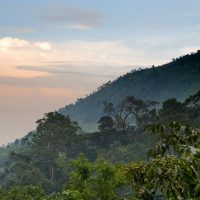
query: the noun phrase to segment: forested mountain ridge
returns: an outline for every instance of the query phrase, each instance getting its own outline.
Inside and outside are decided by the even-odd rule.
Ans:
[[[80,134],[81,128],[78,123],[56,111],[45,114],[43,118],[36,121],[36,129],[22,138],[7,146],[0,149],[0,200],[106,200],[120,200],[124,199],[131,200],[145,200],[188,199],[199,200],[200,194],[200,148],[200,90],[181,101],[174,98],[167,99],[158,107],[155,101],[139,99],[133,96],[124,96],[122,100],[116,105],[117,101],[104,103],[104,114],[98,121],[98,131],[91,133]],[[112,84],[103,87],[108,88],[112,86]]]
[[[162,104],[160,108],[155,109],[151,106],[156,102],[145,101],[134,97],[125,97],[123,101],[117,106],[109,103],[110,112],[99,120],[98,124],[99,132],[79,134],[80,127],[77,122],[72,121],[68,116],[64,116],[58,112],[54,112],[46,113],[42,119],[37,120],[37,127],[35,131],[31,132],[20,140],[18,140],[2,149],[0,155],[4,162],[1,163],[0,178],[0,200],[116,200],[153,200],[158,199],[162,200],[183,199],[199,200],[200,194],[200,151],[199,147],[200,141],[200,91],[190,96],[181,103],[174,98],[165,100]],[[133,129],[129,128],[130,122],[127,117],[136,122]],[[110,116],[112,111],[114,115]]]
[[[78,121],[82,128],[87,131],[93,131],[96,127],[96,123],[103,114],[103,102],[111,102],[117,104],[121,101],[124,96],[134,96],[141,99],[156,100],[154,101],[162,102],[169,98],[177,98],[178,100],[182,100],[199,90],[200,80],[200,51],[196,51],[198,52],[188,55],[182,56],[179,58],[175,59],[171,62],[161,66],[156,67],[154,66],[146,69],[134,70],[122,76],[111,82],[109,82],[99,87],[97,91],[91,94],[85,98],[78,99],[75,104],[68,105],[63,108],[59,110],[62,114],[71,116],[70,117],[74,120]]]

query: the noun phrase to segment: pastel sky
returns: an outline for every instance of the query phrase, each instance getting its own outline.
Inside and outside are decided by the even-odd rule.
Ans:
[[[23,136],[35,127],[35,121],[43,116],[43,113],[55,110],[69,103],[76,101],[77,97],[82,97],[94,90],[101,84],[114,79],[118,76],[138,67],[148,67],[165,63],[178,56],[195,51],[200,48],[200,0],[76,0],[1,0],[0,5],[0,144],[5,144]]]

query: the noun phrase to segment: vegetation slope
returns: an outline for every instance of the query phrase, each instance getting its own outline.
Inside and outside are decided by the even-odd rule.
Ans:
[[[143,99],[154,100],[158,102],[162,102],[169,98],[175,98],[179,100],[183,100],[189,96],[189,95],[193,94],[199,90],[200,80],[200,50],[197,53],[186,55],[176,59],[173,59],[173,61],[164,65],[156,67],[154,65],[150,68],[145,69],[135,70],[122,76],[111,82],[109,82],[99,87],[97,91],[87,96],[87,97],[78,99],[76,103],[68,105],[58,111],[62,113],[62,114],[71,116],[70,118],[78,122],[85,131],[93,131],[97,130],[96,124],[99,119],[103,114],[103,102],[111,102],[115,105],[119,103],[124,97],[129,96],[135,96],[136,98]]]

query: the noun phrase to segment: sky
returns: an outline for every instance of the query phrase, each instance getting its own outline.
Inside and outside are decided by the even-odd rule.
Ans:
[[[104,0],[28,0],[0,0],[0,144],[6,144],[22,137],[35,128],[35,121],[43,117],[44,113],[56,110],[64,105],[75,102],[77,98],[82,97],[93,91],[102,84],[136,68],[163,64],[177,57],[200,49],[200,0]]]

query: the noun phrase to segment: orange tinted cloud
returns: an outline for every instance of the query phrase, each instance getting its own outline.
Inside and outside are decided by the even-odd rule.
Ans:
[[[48,74],[46,73],[38,72],[34,72],[20,71],[16,69],[15,70],[15,66],[20,65],[29,64],[27,65],[34,64],[36,60],[37,61],[41,60],[44,56],[46,51],[48,51],[51,49],[51,45],[47,42],[30,42],[26,40],[15,38],[5,37],[7,38],[4,38],[0,39],[0,61],[1,59],[0,68],[0,75],[3,76],[27,77],[43,76]]]

